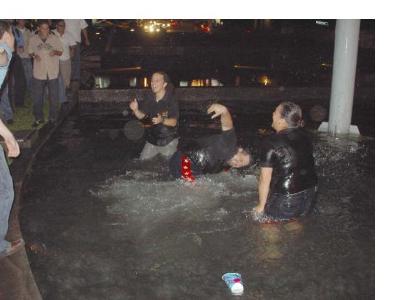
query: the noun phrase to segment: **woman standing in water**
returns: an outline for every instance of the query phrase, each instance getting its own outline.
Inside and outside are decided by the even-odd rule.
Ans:
[[[166,158],[170,158],[177,148],[178,140],[178,125],[179,111],[178,102],[172,97],[173,87],[168,75],[164,72],[158,71],[153,74],[151,80],[151,86],[152,94],[144,99],[144,101],[139,104],[136,98],[130,103],[130,107],[136,117],[140,120],[150,119],[152,124],[147,130],[146,143],[141,153],[140,158],[141,160],[145,160],[153,158],[158,154],[162,155]]]
[[[273,121],[272,126],[276,133],[268,137],[264,140],[261,161],[261,170],[258,187],[259,195],[259,202],[257,206],[253,208],[253,218],[262,223],[269,223],[286,222],[305,215],[309,212],[313,205],[316,197],[317,187],[317,177],[314,168],[314,162],[312,144],[302,127],[303,122],[301,109],[297,104],[290,102],[283,102],[277,106],[272,116]]]

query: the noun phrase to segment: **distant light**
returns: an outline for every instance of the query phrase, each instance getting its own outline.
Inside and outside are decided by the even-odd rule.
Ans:
[[[158,32],[160,32],[160,29],[158,28],[155,30]]]
[[[239,65],[234,65],[233,68],[238,69],[247,69],[260,70],[264,70],[267,68],[259,66],[255,66]]]
[[[268,86],[272,84],[272,82],[270,78],[266,75],[263,75],[259,77],[258,81],[265,86]]]
[[[129,30],[132,32],[134,32],[136,30],[132,28],[132,29]]]
[[[129,80],[129,86],[132,87],[136,87],[137,85],[137,78],[135,77],[131,78]]]
[[[96,32],[96,35],[100,35],[100,32]]]
[[[182,87],[187,87],[188,85],[188,81],[180,81],[179,86]]]
[[[148,81],[147,77],[144,77],[144,87],[148,87]]]
[[[318,25],[324,26],[328,27],[329,25],[330,24],[326,21],[321,21],[317,20],[316,23]]]

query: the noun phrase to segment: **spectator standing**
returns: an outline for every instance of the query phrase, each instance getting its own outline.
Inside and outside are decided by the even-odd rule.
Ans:
[[[32,126],[36,127],[44,122],[43,110],[44,88],[47,84],[49,90],[50,102],[49,117],[48,122],[53,123],[56,121],[58,105],[57,99],[58,95],[59,58],[62,54],[63,48],[62,44],[59,38],[52,33],[50,35],[49,23],[45,20],[40,20],[38,26],[38,34],[33,36],[30,40],[29,45],[29,54],[34,58],[33,71],[33,80],[32,84],[34,105],[34,113],[35,121]]]
[[[84,19],[65,19],[66,31],[71,34],[73,38],[76,43],[74,56],[72,57],[71,64],[72,69],[71,72],[71,80],[80,82],[80,55],[82,38],[81,37],[81,32],[84,38],[84,42],[87,47],[90,46],[87,30],[88,25]]]
[[[12,26],[12,30],[15,40],[15,52],[11,61],[9,69],[8,92],[8,97],[12,106],[23,106],[25,97],[26,87],[26,83],[23,65],[22,64],[21,58],[18,53],[19,51],[23,51],[24,45],[24,41],[23,36],[20,31],[17,30],[15,26]]]
[[[19,45],[16,50],[18,55],[21,59],[22,64],[26,81],[26,88],[30,95],[32,95],[32,77],[33,79],[32,59],[30,56],[28,51],[29,47],[29,41],[33,33],[26,27],[26,20],[20,19],[16,21],[15,31],[21,35],[22,39]]]
[[[56,30],[54,30],[55,35],[61,40],[63,47],[63,52],[60,58],[60,65],[59,88],[59,99],[61,103],[67,102],[65,91],[65,89],[68,89],[70,85],[71,75],[71,58],[74,54],[74,48],[76,47],[76,43],[71,34],[65,31],[65,20],[58,20],[56,23]]]

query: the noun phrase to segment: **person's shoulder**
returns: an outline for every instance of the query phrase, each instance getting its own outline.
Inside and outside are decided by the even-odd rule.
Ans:
[[[276,133],[274,132],[266,136],[262,139],[262,145],[265,147],[269,147],[274,148],[278,142],[283,138]]]

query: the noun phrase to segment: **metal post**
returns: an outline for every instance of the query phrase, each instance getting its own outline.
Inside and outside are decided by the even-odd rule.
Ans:
[[[328,132],[333,135],[340,134],[348,134],[350,129],[353,104],[354,90],[356,69],[358,49],[358,44],[360,25],[360,20],[336,20],[335,39],[334,58],[330,105]]]

